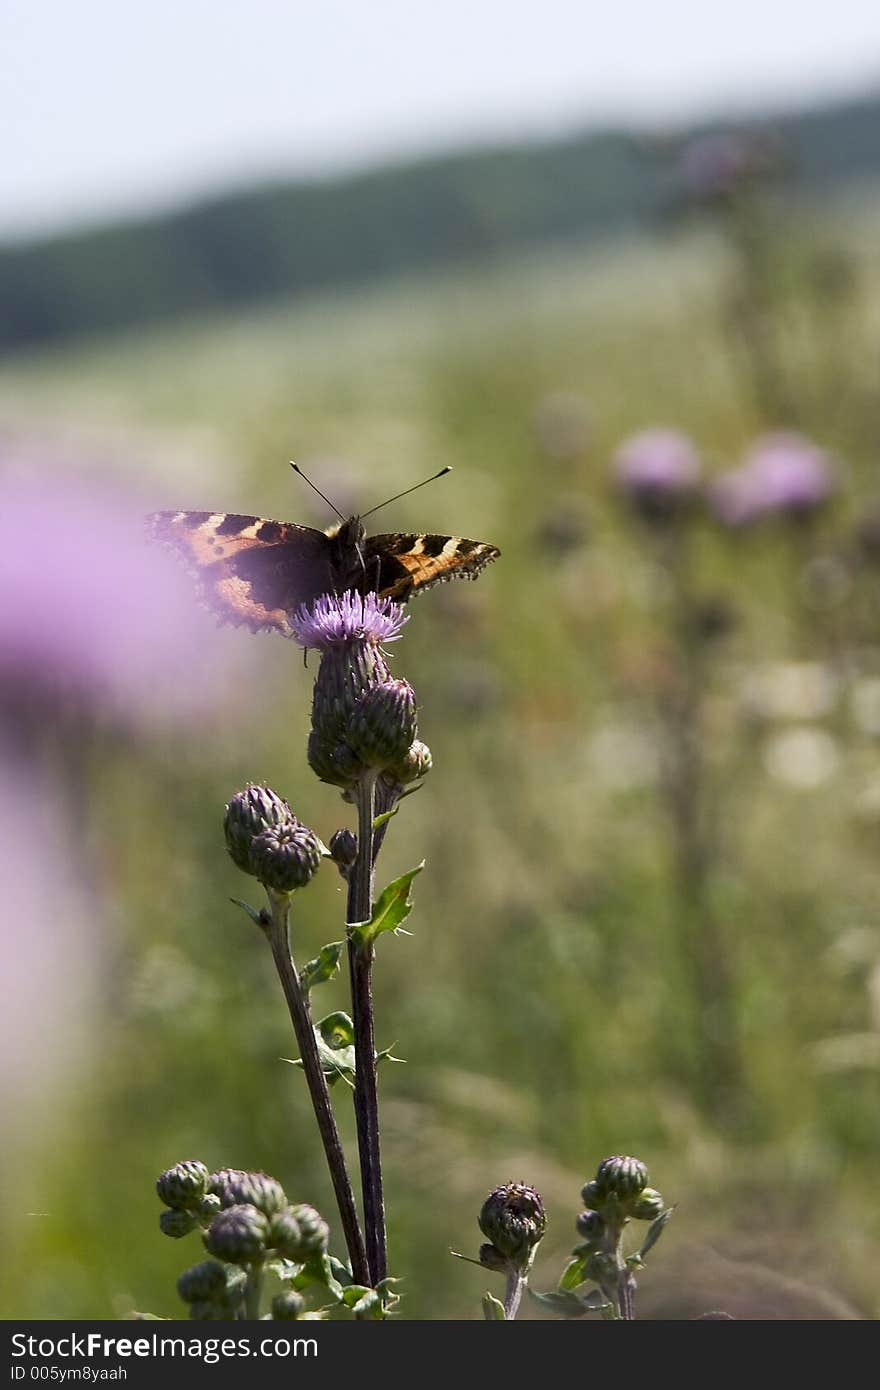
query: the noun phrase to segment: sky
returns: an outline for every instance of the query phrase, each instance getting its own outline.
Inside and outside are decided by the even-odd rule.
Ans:
[[[692,0],[429,0],[149,0],[0,0],[1,87],[0,237],[8,240],[175,205],[209,192],[269,177],[327,173],[409,155],[610,122],[668,124],[696,116],[771,109],[880,86],[880,6],[876,0],[741,0],[723,6]]]

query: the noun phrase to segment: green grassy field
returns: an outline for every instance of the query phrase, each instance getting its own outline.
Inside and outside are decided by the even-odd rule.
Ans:
[[[835,237],[856,269],[858,293],[830,304],[796,284],[785,305],[779,345],[800,409],[796,423],[845,462],[836,508],[809,533],[727,537],[695,522],[691,557],[699,590],[734,606],[738,622],[713,655],[704,709],[707,780],[722,833],[710,897],[730,963],[739,1052],[735,1094],[713,1095],[713,1078],[692,976],[668,828],[655,781],[660,738],[653,700],[675,660],[661,558],[609,489],[609,457],[626,434],[661,423],[690,432],[713,470],[734,463],[765,422],[720,308],[730,267],[709,233],[505,265],[30,359],[0,370],[0,421],[8,437],[32,436],[50,464],[61,443],[142,487],[153,505],[226,509],[327,524],[286,460],[310,466],[319,485],[365,509],[448,462],[453,476],[387,510],[381,528],[446,531],[496,542],[503,556],[475,585],[446,586],[416,601],[393,665],[414,684],[435,770],[394,822],[382,860],[387,879],[425,857],[408,937],[381,942],[377,972],[377,1039],[407,1061],[381,1072],[391,1259],[409,1317],[475,1317],[491,1276],[450,1258],[449,1248],[476,1253],[478,1209],[491,1186],[521,1178],[544,1192],[550,1220],[535,1283],[549,1287],[573,1242],[580,1187],[606,1153],[638,1153],[677,1215],[639,1289],[643,1316],[685,1318],[718,1306],[743,1316],[876,1317],[880,1218],[873,1194],[880,1127],[880,745],[880,725],[858,715],[880,670],[876,577],[848,569],[850,526],[877,486],[879,256],[867,213],[855,220],[795,225],[787,264]],[[248,653],[223,715],[192,729],[123,740],[94,735],[80,752],[77,832],[99,884],[87,1051],[14,1127],[4,1317],[106,1317],[133,1307],[176,1317],[176,1273],[200,1257],[195,1236],[179,1245],[158,1235],[154,1176],[180,1158],[268,1170],[334,1220],[301,1077],[280,1059],[296,1054],[262,941],[227,900],[249,889],[223,850],[223,803],[250,777],[274,784],[325,840],[352,814],[305,764],[311,677],[292,645],[237,630],[225,638]],[[343,932],[340,881],[326,868],[297,905],[296,946],[303,960]],[[580,445],[558,458],[540,440],[534,421],[560,410],[559,393],[580,397],[589,426]],[[744,697],[783,664],[797,687],[823,676],[832,693],[819,709]],[[345,1006],[341,983],[323,986],[326,1010]],[[834,591],[812,582],[830,569],[846,578]],[[352,1135],[347,1097],[337,1095],[344,1132]]]

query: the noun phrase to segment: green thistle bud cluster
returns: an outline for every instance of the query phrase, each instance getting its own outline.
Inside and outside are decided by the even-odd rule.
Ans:
[[[347,790],[369,772],[385,773],[395,782],[412,782],[430,763],[417,739],[417,710],[415,694],[407,681],[392,677],[381,649],[372,642],[354,640],[324,649],[314,689],[311,732],[308,747],[309,764],[320,779]],[[421,751],[413,755],[414,745]]]
[[[254,1206],[269,1217],[289,1204],[279,1181],[264,1173],[232,1169],[221,1169],[209,1176],[209,1191],[218,1198],[219,1208],[226,1209],[235,1205],[245,1204]]]
[[[289,805],[270,788],[249,783],[244,789],[233,796],[226,808],[224,829],[228,851],[236,866],[246,873],[252,873],[250,852],[253,839],[267,829],[284,824],[292,815]]]
[[[228,850],[237,867],[259,879],[268,888],[279,893],[289,893],[305,886],[318,870],[324,850],[318,837],[293,814],[288,803],[269,788],[251,784],[234,796],[225,809],[224,830]]]
[[[323,1254],[327,1248],[329,1233],[328,1227],[315,1209],[305,1204],[287,1207],[274,1215],[270,1224],[269,1241],[272,1247],[279,1255],[296,1263],[304,1263],[313,1256]]]
[[[665,1208],[661,1194],[648,1186],[648,1171],[644,1163],[630,1156],[616,1155],[601,1161],[594,1178],[582,1188],[582,1198],[586,1207],[577,1218],[577,1230],[583,1241],[577,1253],[586,1254],[607,1248],[610,1234],[615,1240],[629,1219],[653,1221],[662,1214]]]
[[[542,1199],[535,1189],[520,1183],[509,1183],[498,1187],[489,1195],[482,1207],[478,1221],[481,1230],[491,1243],[489,1247],[483,1246],[480,1251],[480,1262],[490,1268],[512,1267],[524,1273],[529,1269],[546,1228],[546,1219]]]
[[[213,1219],[204,1237],[205,1246],[212,1255],[226,1262],[239,1265],[247,1265],[260,1262],[265,1258],[268,1232],[268,1219],[264,1213],[250,1204],[243,1203],[231,1206],[223,1210]]]
[[[204,1239],[207,1250],[218,1259],[241,1267],[260,1263],[273,1253],[295,1263],[305,1263],[315,1256],[324,1254],[328,1248],[329,1228],[317,1211],[307,1204],[290,1205],[277,1181],[264,1174],[223,1170],[213,1176],[223,1206],[206,1231]],[[249,1194],[253,1200],[232,1200]]]
[[[241,1270],[230,1268],[212,1260],[207,1260],[183,1272],[177,1282],[177,1291],[183,1302],[189,1305],[189,1317],[195,1320],[228,1320],[234,1318],[240,1305],[247,1278]]]

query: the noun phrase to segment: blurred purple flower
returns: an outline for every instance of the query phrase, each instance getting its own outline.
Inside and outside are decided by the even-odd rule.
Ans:
[[[613,470],[616,484],[638,511],[650,519],[662,518],[677,512],[694,499],[700,481],[701,461],[693,444],[687,436],[675,430],[658,428],[632,436],[621,445],[613,459]]]
[[[105,714],[128,723],[156,717],[189,715],[216,701],[222,686],[211,648],[213,624],[198,608],[190,583],[164,552],[146,543],[142,501],[115,487],[43,473],[34,478],[11,472],[0,479],[0,703],[19,708],[63,702],[63,708]]]
[[[800,519],[812,515],[828,501],[835,489],[832,465],[827,453],[810,440],[794,432],[781,432],[764,436],[755,443],[742,466],[719,476],[709,488],[710,505],[716,516],[727,526],[741,526],[776,515]]]
[[[769,132],[727,131],[698,136],[686,143],[680,157],[679,168],[680,179],[686,195],[696,202],[713,202],[732,197],[748,185],[771,174],[780,166],[779,139]]]

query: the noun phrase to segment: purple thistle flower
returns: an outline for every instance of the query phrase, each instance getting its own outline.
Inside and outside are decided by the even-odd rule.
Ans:
[[[832,497],[835,487],[831,463],[827,453],[810,440],[794,432],[779,432],[762,437],[754,444],[742,466],[721,475],[709,489],[710,504],[717,517],[728,526],[741,526],[776,515],[800,519],[813,514]]]
[[[657,428],[640,433],[625,440],[615,455],[613,468],[616,484],[638,511],[650,518],[664,517],[678,511],[693,499],[700,479],[701,467],[699,456],[691,440],[682,433],[671,429]]]
[[[380,598],[372,592],[363,596],[350,589],[341,595],[321,595],[311,606],[301,605],[292,619],[293,636],[298,643],[306,648],[324,651],[331,647],[353,641],[358,641],[377,645],[397,640],[408,618],[402,606],[387,598]]]

